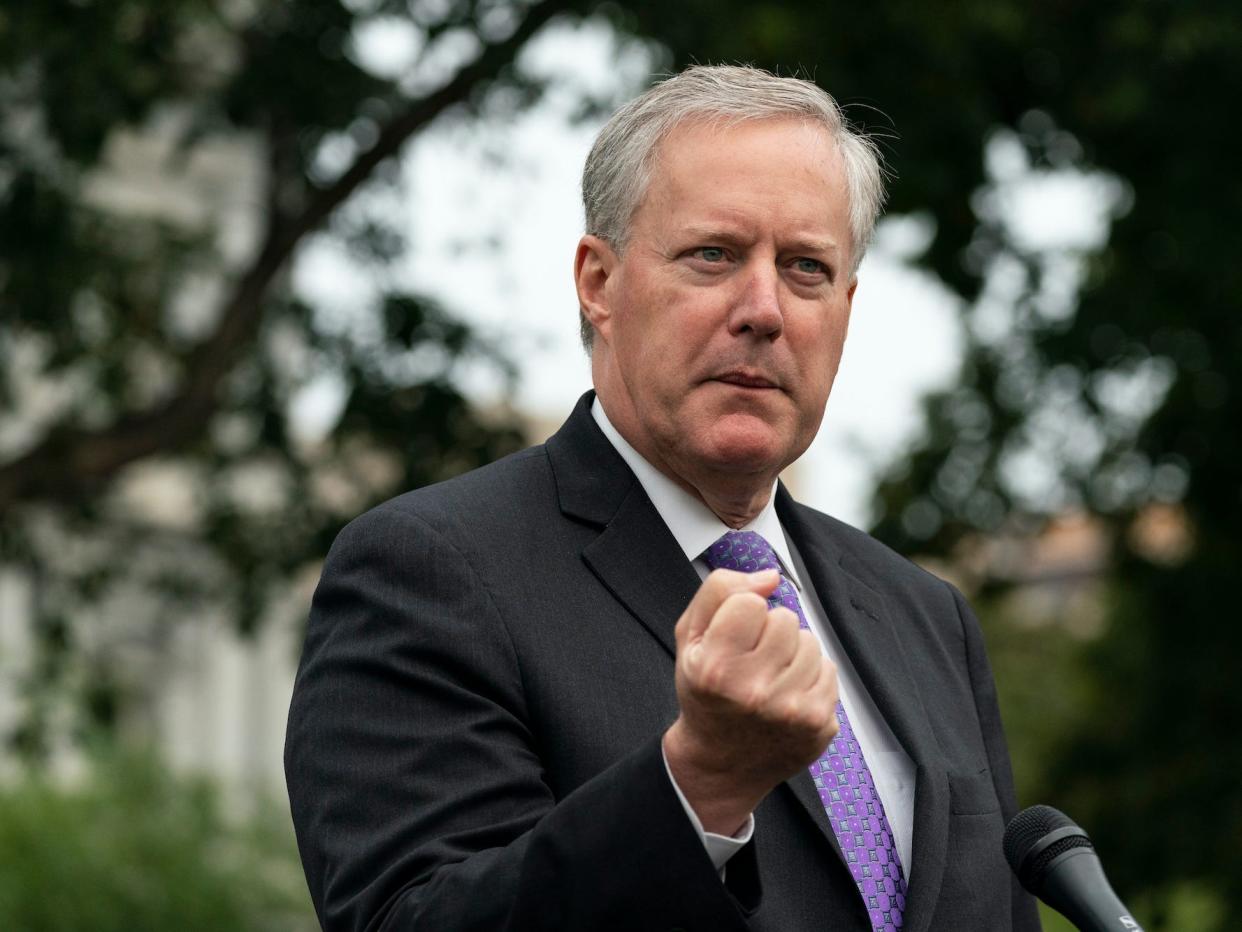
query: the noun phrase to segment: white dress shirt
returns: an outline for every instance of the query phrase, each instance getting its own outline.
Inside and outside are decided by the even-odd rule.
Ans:
[[[788,540],[775,513],[775,485],[763,510],[741,530],[757,531],[774,547],[783,573],[797,591],[808,625],[824,652],[837,668],[840,699],[851,723],[889,821],[905,875],[909,879],[914,790],[914,765],[878,712],[831,627],[815,592],[804,582],[805,570],[800,556]],[[659,514],[702,579],[711,571],[702,558],[704,551],[730,529],[704,504],[650,464],[624,439],[608,419],[597,397],[591,411],[597,424],[635,474]],[[670,772],[670,780],[717,870],[721,870],[728,859],[749,841],[755,829],[753,815],[735,836],[724,836],[706,832]]]

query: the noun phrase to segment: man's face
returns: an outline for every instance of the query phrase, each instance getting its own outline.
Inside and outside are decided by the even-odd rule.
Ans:
[[[627,440],[662,472],[702,492],[702,483],[767,482],[805,450],[817,431],[840,360],[853,294],[848,203],[842,158],[826,129],[800,120],[749,121],[725,129],[692,123],[672,131],[657,152],[647,193],[632,220],[628,242],[620,256],[594,237],[585,237],[579,247],[577,267],[580,299],[597,330],[592,358],[596,390],[609,418]]]

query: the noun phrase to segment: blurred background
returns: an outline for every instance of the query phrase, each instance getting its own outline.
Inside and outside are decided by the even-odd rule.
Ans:
[[[0,929],[315,929],[292,840],[280,766],[284,721],[305,615],[322,558],[339,527],[372,504],[546,438],[589,384],[569,269],[582,222],[576,182],[587,147],[608,112],[654,79],[693,62],[747,62],[816,79],[882,144],[892,175],[889,211],[861,271],[850,342],[821,436],[786,478],[803,500],[861,526],[965,589],[982,615],[1024,805],[1042,801],[1064,809],[1092,834],[1115,886],[1148,930],[1225,930],[1242,910],[1242,634],[1234,589],[1242,562],[1242,334],[1237,89],[1242,86],[1242,9],[1210,0],[884,2],[513,2],[509,0],[25,0],[0,7]]]

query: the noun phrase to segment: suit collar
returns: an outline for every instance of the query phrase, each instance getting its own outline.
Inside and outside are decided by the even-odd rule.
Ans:
[[[602,526],[610,521],[636,481],[632,472],[598,427],[590,413],[590,408],[595,396],[594,391],[587,391],[578,401],[566,422],[544,445],[552,471],[562,512],[570,517]]]

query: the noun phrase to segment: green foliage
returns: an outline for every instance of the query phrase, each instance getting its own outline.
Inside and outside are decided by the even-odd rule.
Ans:
[[[28,777],[0,790],[0,849],[8,852],[0,879],[0,928],[24,932],[133,932],[180,929],[190,932],[306,930],[317,928],[284,814],[241,827],[229,825],[213,792],[206,784],[172,777],[147,757],[129,756],[96,762],[86,780],[65,789],[44,778]]]
[[[498,6],[485,2],[421,5],[304,0],[124,2],[21,3],[0,10],[0,549],[0,568],[16,569],[30,585],[36,660],[21,690],[25,708],[9,741],[29,756],[44,753],[52,710],[66,692],[81,699],[73,732],[108,726],[140,690],[110,644],[85,630],[117,615],[131,619],[124,638],[158,642],[168,621],[222,606],[249,632],[294,575],[321,559],[339,526],[374,502],[500,457],[522,443],[512,412],[478,413],[457,387],[462,366],[481,366],[512,379],[504,355],[424,295],[388,284],[407,247],[388,219],[350,197],[365,188],[371,206],[395,183],[385,164],[404,142],[446,115],[466,121],[495,94],[515,105],[536,100],[540,86],[512,66],[519,49],[561,5],[513,5],[498,26]],[[342,307],[309,306],[289,285],[288,266],[300,246],[315,235],[339,241],[373,271],[377,292]],[[359,31],[381,18],[406,21],[432,59],[473,31],[481,52],[458,71],[380,77],[358,61],[353,42]],[[325,440],[299,435],[293,407],[312,385],[339,399],[338,423]],[[159,515],[158,482],[171,483],[176,513]]]
[[[1040,915],[1043,932],[1076,932],[1075,927],[1059,913],[1040,903]]]
[[[1014,608],[1002,598],[978,600],[975,607],[987,636],[989,654],[1011,743],[1011,754],[1020,806],[1043,801],[1047,786],[1048,759],[1067,731],[1084,731],[1090,726],[1089,677],[1083,653],[1083,640],[1059,625],[1016,621]],[[1060,804],[1078,814],[1067,800]]]

